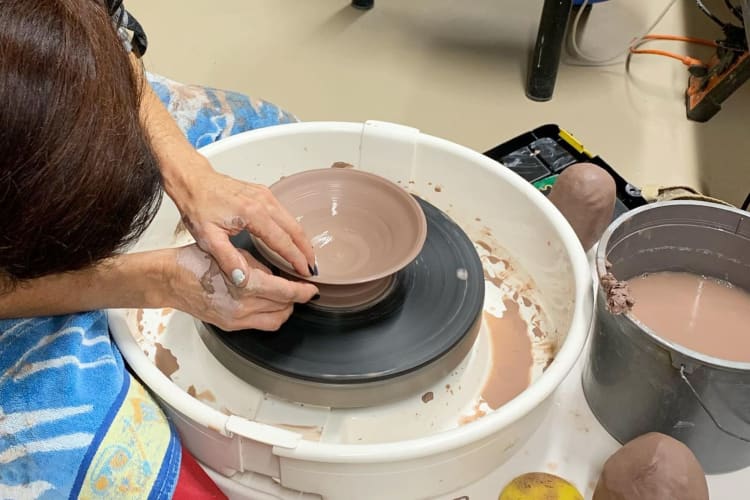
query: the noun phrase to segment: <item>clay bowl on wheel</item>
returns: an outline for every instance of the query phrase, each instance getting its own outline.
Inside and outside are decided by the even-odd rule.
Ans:
[[[300,223],[313,244],[318,270],[318,276],[300,277],[286,261],[255,237],[254,242],[260,254],[283,274],[316,283],[319,287],[321,297],[315,304],[326,307],[353,307],[371,302],[386,293],[393,275],[413,261],[421,251],[426,238],[427,228],[425,216],[418,202],[404,189],[380,176],[354,169],[326,168],[301,172],[284,178],[269,187],[279,201]]]

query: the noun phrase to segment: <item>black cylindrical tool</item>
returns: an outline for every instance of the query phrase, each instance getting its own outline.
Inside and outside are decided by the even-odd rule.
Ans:
[[[368,10],[373,8],[374,6],[374,0],[352,0],[352,6],[358,9],[363,10]]]
[[[546,101],[551,99],[554,90],[567,24],[572,8],[572,0],[545,0],[541,16],[535,48],[528,74],[526,94],[528,98],[537,101]]]

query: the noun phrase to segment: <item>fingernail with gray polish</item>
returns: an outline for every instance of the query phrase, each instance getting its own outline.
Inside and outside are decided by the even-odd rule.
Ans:
[[[315,301],[320,299],[321,298],[320,294],[317,294],[313,296],[311,300]]]
[[[235,286],[239,286],[244,282],[245,278],[245,273],[240,269],[234,269],[231,274],[231,278],[233,283]]]
[[[313,268],[313,276],[318,276],[319,272],[317,263],[316,263]]]

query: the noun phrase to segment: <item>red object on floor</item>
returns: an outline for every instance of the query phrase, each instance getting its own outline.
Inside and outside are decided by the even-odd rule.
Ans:
[[[216,499],[227,499],[226,495],[221,491],[201,467],[190,453],[183,446],[180,471],[173,498],[175,500]]]

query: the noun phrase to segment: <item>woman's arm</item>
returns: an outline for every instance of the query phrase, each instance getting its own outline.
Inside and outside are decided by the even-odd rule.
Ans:
[[[0,294],[0,317],[5,318],[30,317],[65,314],[108,308],[144,308],[161,306],[159,289],[164,281],[165,253],[156,252],[121,255],[100,263],[93,267],[80,271],[53,275],[19,283],[11,291]]]
[[[308,302],[319,290],[309,283],[293,283],[272,275],[269,270],[246,253],[240,253],[249,270],[246,287],[236,287],[224,277],[214,260],[194,244],[186,247],[120,255],[85,270],[48,276],[20,283],[11,291],[0,294],[0,318],[14,318],[68,314],[98,309],[117,308],[147,308],[170,307],[183,311],[227,330],[249,329],[276,330],[289,318],[294,304]]]
[[[172,198],[187,195],[191,190],[194,177],[212,173],[213,169],[207,159],[196,151],[186,138],[147,81],[139,59],[132,55],[130,56],[136,71],[140,78],[141,92],[141,105],[140,114],[155,153],[159,161],[167,194]]]
[[[229,240],[230,236],[246,230],[264,240],[266,244],[293,265],[297,272],[306,277],[317,273],[312,245],[299,224],[280,204],[265,186],[240,181],[215,172],[209,162],[193,148],[146,80],[140,61],[131,55],[134,67],[141,76],[142,88],[141,117],[159,161],[167,194],[175,201],[198,245],[213,256],[226,276],[239,286],[245,283],[249,271],[242,257]]]

